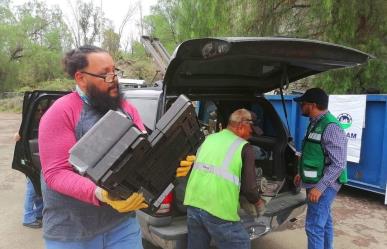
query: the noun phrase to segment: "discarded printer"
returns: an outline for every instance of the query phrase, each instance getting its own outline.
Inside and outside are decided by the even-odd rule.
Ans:
[[[70,150],[70,163],[82,174],[86,175],[99,186],[105,189],[112,195],[124,199],[128,198],[133,192],[143,193],[145,200],[150,206],[153,211],[157,209],[165,197],[174,187],[173,182],[179,162],[184,159],[186,155],[194,153],[204,139],[196,115],[194,107],[187,97],[180,95],[158,122],[154,131],[149,136],[141,132],[126,115],[116,111],[110,111],[101,118]]]

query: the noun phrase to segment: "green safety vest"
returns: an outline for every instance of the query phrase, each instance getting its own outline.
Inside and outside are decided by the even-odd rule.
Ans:
[[[225,129],[220,132],[208,136],[201,146],[197,153],[197,157],[187,184],[185,196],[183,204],[202,209],[206,211],[212,215],[224,220],[233,221],[241,220],[238,214],[242,164],[242,148],[248,142],[227,129]]]
[[[340,127],[342,126],[337,119],[328,111],[317,123],[313,128],[310,123],[308,129],[303,142],[302,153],[299,168],[300,166],[300,172],[303,182],[308,183],[316,183],[322,178],[325,165],[328,165],[327,159],[328,159],[324,152],[321,142],[322,136],[328,124],[332,123],[336,123]],[[339,178],[339,183],[347,183],[347,171],[346,166]]]

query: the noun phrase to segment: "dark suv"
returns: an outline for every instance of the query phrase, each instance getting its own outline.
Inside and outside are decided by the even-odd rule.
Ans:
[[[294,219],[305,210],[305,195],[293,185],[292,180],[297,171],[297,159],[289,131],[269,101],[265,99],[264,94],[275,89],[282,89],[294,81],[329,70],[360,65],[368,61],[372,56],[356,50],[328,43],[310,40],[289,38],[206,38],[186,41],[176,49],[170,61],[163,81],[159,83],[160,87],[128,89],[123,94],[137,107],[145,124],[151,132],[157,121],[180,94],[185,94],[193,101],[204,133],[209,134],[226,127],[228,117],[235,109],[246,108],[256,113],[263,131],[263,136],[253,137],[249,141],[257,150],[256,163],[257,182],[262,195],[268,201],[263,215],[257,215],[251,205],[241,198],[240,217],[251,238],[255,239]],[[176,179],[175,188],[165,199],[156,214],[145,210],[138,213],[144,239],[163,248],[186,248],[187,241],[186,208],[183,204],[186,179]],[[39,176],[40,168],[36,131],[38,123],[35,113],[39,105],[47,106],[65,93],[36,91],[25,94],[23,109],[23,118],[20,130],[22,139],[17,143],[12,167],[23,172],[31,178],[36,189],[40,192]]]

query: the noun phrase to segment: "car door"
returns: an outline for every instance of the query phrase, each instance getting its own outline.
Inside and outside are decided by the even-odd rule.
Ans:
[[[22,120],[18,134],[20,138],[16,141],[13,160],[12,164],[12,168],[21,172],[31,179],[37,193],[41,195],[40,182],[40,171],[41,167],[40,163],[38,147],[38,129],[40,120],[44,113],[52,104],[55,100],[67,93],[68,92],[50,91],[34,91],[30,92],[25,92],[23,100],[22,115]]]

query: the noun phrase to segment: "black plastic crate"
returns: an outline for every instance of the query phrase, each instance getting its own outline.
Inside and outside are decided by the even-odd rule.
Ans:
[[[176,169],[179,165],[180,160],[184,159],[187,154],[194,154],[204,139],[196,115],[194,107],[187,97],[181,94],[157,123],[155,129],[150,136],[144,134],[135,127],[129,119],[114,111],[109,111],[71,150],[70,163],[84,166],[77,170],[84,173],[98,185],[107,190],[110,194],[124,199],[128,197],[134,192],[142,192],[146,200],[151,206],[151,210],[156,210],[164,198],[174,187],[173,182],[175,178]],[[96,144],[101,144],[102,151],[95,152]]]

